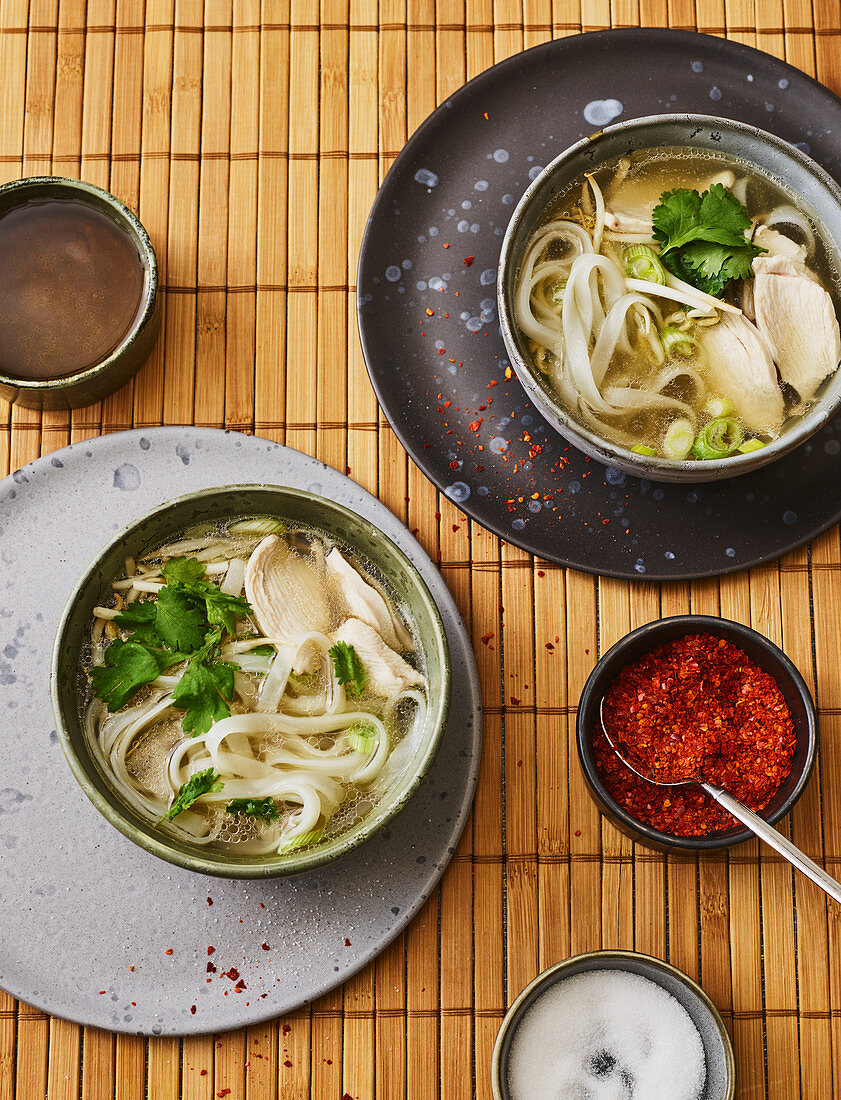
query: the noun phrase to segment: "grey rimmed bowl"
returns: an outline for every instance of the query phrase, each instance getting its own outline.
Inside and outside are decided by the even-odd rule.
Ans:
[[[508,1082],[508,1063],[514,1035],[524,1016],[540,996],[557,983],[580,974],[604,970],[622,971],[649,979],[674,997],[688,1013],[700,1035],[704,1051],[707,1077],[701,1100],[731,1100],[735,1095],[736,1072],[732,1043],[717,1008],[697,983],[671,965],[653,957],[635,952],[616,950],[607,950],[581,954],[567,959],[543,971],[521,993],[508,1010],[496,1039],[492,1060],[491,1077],[494,1100],[510,1100],[511,1094]]]
[[[129,839],[161,859],[198,872],[232,878],[256,879],[294,874],[327,864],[364,843],[396,815],[416,792],[432,763],[444,733],[449,707],[451,671],[446,633],[436,605],[418,571],[402,551],[368,521],[333,501],[291,488],[250,485],[233,485],[196,492],[162,504],[122,530],[99,552],[69,598],[58,629],[53,652],[51,672],[52,700],[60,742],[74,775],[96,808]],[[126,556],[136,556],[177,536],[193,525],[255,515],[270,515],[321,530],[352,551],[383,582],[416,630],[426,671],[429,703],[424,724],[412,734],[415,743],[409,763],[371,813],[346,832],[309,851],[264,857],[239,857],[184,842],[163,832],[124,802],[95,763],[84,734],[82,714],[89,693],[82,658],[90,631],[93,609],[111,594],[110,583],[123,569]]]
[[[144,272],[144,284],[138,311],[132,326],[115,349],[97,364],[63,378],[40,380],[24,380],[0,372],[0,395],[10,401],[29,408],[53,410],[82,407],[107,397],[131,379],[149,357],[160,329],[162,312],[158,287],[158,267],[155,252],[146,230],[132,211],[114,196],[90,183],[70,178],[46,176],[24,178],[0,186],[0,218],[11,210],[31,201],[70,200],[84,204],[104,214],[124,232],[137,250]]]
[[[813,769],[817,752],[817,715],[809,689],[794,664],[776,645],[753,629],[736,622],[711,616],[685,615],[665,618],[642,626],[622,638],[602,656],[585,683],[577,710],[577,744],[579,759],[591,795],[604,815],[624,834],[650,848],[674,854],[715,851],[733,847],[754,838],[755,834],[743,827],[697,836],[679,836],[659,831],[633,817],[609,792],[596,765],[593,752],[593,732],[599,728],[599,709],[602,698],[622,669],[658,647],[688,634],[708,633],[725,639],[740,648],[757,665],[774,679],[781,691],[792,715],[796,737],[796,744],[791,770],[761,815],[773,825],[789,813],[804,791]]]
[[[723,154],[766,172],[819,227],[836,270],[841,272],[841,186],[819,165],[794,145],[755,127],[723,118],[700,115],[656,115],[615,124],[580,141],[557,156],[533,181],[514,210],[501,249],[497,289],[501,332],[512,366],[539,411],[562,436],[592,458],[637,477],[667,482],[700,482],[722,480],[755,470],[792,451],[821,428],[841,407],[841,371],[837,371],[823,385],[816,403],[805,417],[786,426],[779,438],[759,450],[714,461],[669,461],[656,456],[640,455],[624,446],[607,441],[568,413],[547,379],[532,363],[527,340],[518,330],[514,320],[513,299],[521,262],[532,234],[541,225],[552,202],[574,179],[602,164],[645,149],[676,146],[691,147],[707,153]]]

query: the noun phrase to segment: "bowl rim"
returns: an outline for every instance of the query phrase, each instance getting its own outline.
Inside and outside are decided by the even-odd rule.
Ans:
[[[649,638],[648,652],[668,640],[659,636],[680,627],[675,636],[698,632],[706,632],[726,637],[738,645],[740,639],[757,644],[773,658],[803,703],[806,716],[806,759],[800,775],[792,791],[783,803],[764,819],[772,826],[789,813],[801,796],[812,774],[818,749],[817,710],[806,682],[790,658],[772,641],[752,628],[732,620],[708,615],[688,614],[661,618],[639,627],[620,638],[600,658],[588,677],[580,696],[576,718],[576,740],[579,762],[591,794],[602,812],[604,807],[619,821],[626,832],[634,834],[638,842],[678,854],[690,854],[725,850],[755,838],[755,833],[745,828],[696,836],[683,837],[659,831],[635,818],[616,802],[605,786],[592,756],[587,716],[595,697],[600,693],[599,684],[608,673],[617,674],[626,663],[623,656],[637,639]]]
[[[159,277],[157,257],[148,233],[132,210],[113,194],[87,181],[68,177],[44,175],[25,177],[0,185],[0,197],[20,191],[20,203],[27,201],[27,190],[37,192],[49,186],[75,193],[78,199],[87,206],[86,197],[95,197],[109,206],[138,249],[144,273],[144,279],[139,308],[133,322],[118,344],[105,359],[73,374],[54,379],[23,379],[0,372],[0,385],[29,394],[50,393],[61,394],[77,387],[83,387],[105,374],[118,362],[144,329],[152,322],[156,307]]]
[[[625,949],[600,949],[574,955],[560,961],[543,970],[528,983],[508,1008],[496,1036],[491,1061],[491,1083],[494,1100],[510,1100],[502,1090],[502,1048],[512,1028],[519,1023],[535,993],[544,986],[549,987],[557,982],[557,976],[586,960],[597,961],[633,961],[670,976],[687,988],[711,1018],[721,1039],[724,1051],[727,1090],[722,1100],[732,1100],[735,1095],[736,1074],[735,1059],[732,1041],[719,1010],[698,982],[672,964],[649,954]],[[625,973],[637,973],[620,966],[610,968]],[[591,973],[599,968],[593,967],[580,973]],[[661,988],[665,988],[653,978],[648,978]]]
[[[362,516],[338,502],[306,490],[263,483],[236,483],[193,491],[161,503],[122,527],[96,554],[75,585],[64,606],[53,643],[50,667],[50,694],[60,745],[72,772],[87,797],[108,822],[136,845],[169,863],[197,872],[225,878],[253,880],[289,876],[326,866],[362,845],[390,823],[413,797],[427,775],[446,732],[452,686],[451,656],[445,627],[438,608],[421,573],[405,552],[377,527],[377,537],[387,545],[389,552],[410,575],[433,625],[441,667],[442,688],[436,707],[429,706],[426,715],[437,714],[435,731],[414,771],[413,778],[398,800],[371,819],[363,819],[365,825],[356,833],[339,835],[329,843],[304,852],[227,861],[209,856],[201,848],[183,852],[173,846],[166,834],[155,835],[153,824],[131,809],[114,791],[114,802],[104,796],[89,775],[69,736],[60,699],[58,669],[62,661],[63,643],[76,604],[96,574],[102,559],[130,534],[173,507],[229,493],[261,491],[267,494],[281,494],[313,501],[354,522],[366,522]],[[108,780],[88,753],[90,764],[108,787]]]
[[[601,452],[605,463],[616,461],[635,468],[635,476],[656,478],[665,471],[677,476],[674,480],[690,482],[695,474],[699,480],[712,480],[701,476],[726,471],[721,477],[734,477],[771,463],[802,444],[836,413],[841,405],[841,387],[827,408],[819,408],[817,403],[799,423],[763,448],[760,459],[757,451],[710,460],[672,460],[640,454],[622,445],[610,442],[573,418],[565,409],[538,371],[520,352],[515,335],[515,325],[506,301],[506,274],[514,264],[513,242],[521,217],[539,189],[558,167],[589,148],[597,149],[603,140],[624,133],[645,132],[655,127],[670,124],[722,129],[756,137],[797,163],[817,180],[841,208],[841,185],[816,161],[798,147],[759,127],[719,116],[686,112],[647,115],[606,126],[575,142],[552,159],[526,188],[515,207],[504,234],[498,263],[497,306],[503,342],[517,376],[530,395],[536,390],[575,445],[584,448],[586,453]],[[830,237],[830,242],[841,260],[841,241]]]

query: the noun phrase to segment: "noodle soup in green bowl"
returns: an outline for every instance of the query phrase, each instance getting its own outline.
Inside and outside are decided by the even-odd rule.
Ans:
[[[337,503],[298,490],[246,485],[204,490],[166,503],[124,529],[100,552],[70,597],[57,633],[52,664],[52,698],[61,744],[75,776],[94,805],[128,838],[164,860],[204,873],[242,879],[293,874],[328,863],[363,843],[398,813],[416,791],[435,757],[446,725],[450,690],[450,662],[445,630],[428,588],[406,555],[370,523]]]
[[[841,189],[822,167],[787,141],[743,123],[700,115],[664,115],[632,120],[606,128],[568,148],[538,174],[517,205],[504,238],[499,263],[498,296],[501,331],[512,366],[536,407],[556,430],[587,455],[636,476],[663,481],[705,482],[748,473],[790,452],[820,429],[841,406]]]

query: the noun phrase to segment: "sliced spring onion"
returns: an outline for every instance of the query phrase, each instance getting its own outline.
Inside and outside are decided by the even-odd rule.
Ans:
[[[730,417],[718,417],[705,425],[699,432],[692,447],[693,456],[698,459],[705,460],[712,460],[724,458],[734,453],[744,441],[744,429],[740,422]]]
[[[291,837],[279,846],[278,851],[281,854],[288,853],[310,845],[318,843],[322,838],[324,834],[324,829],[318,828]]]
[[[694,346],[694,341],[688,334],[673,326],[667,325],[660,330],[659,335],[666,355],[675,354],[687,358],[693,354]]]
[[[656,450],[648,445],[637,444],[632,447],[633,452],[643,455],[650,456],[656,455]]]
[[[692,424],[688,419],[679,418],[671,422],[665,434],[663,445],[663,453],[668,459],[681,460],[686,458],[692,449],[695,432]]]
[[[662,285],[666,285],[666,271],[657,255],[648,245],[640,244],[626,246],[623,250],[623,261],[627,272],[630,277],[644,280]]]
[[[567,279],[563,279],[554,284],[547,292],[547,297],[548,301],[557,306],[562,304],[567,283]]]
[[[755,438],[751,438],[742,443],[737,449],[741,453],[745,454],[753,452],[763,448],[766,445],[761,441]]]
[[[368,754],[372,753],[376,750],[379,740],[375,730],[370,726],[357,725],[350,727],[347,731],[350,745],[353,750]]]
[[[286,533],[287,527],[281,520],[267,517],[259,519],[244,520],[231,525],[228,530],[231,535],[265,535]]]
[[[735,406],[733,402],[730,398],[724,397],[710,396],[705,403],[703,411],[712,418],[727,417],[732,416],[735,411]]]

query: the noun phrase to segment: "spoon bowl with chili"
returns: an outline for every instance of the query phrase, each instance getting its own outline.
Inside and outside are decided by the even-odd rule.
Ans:
[[[771,824],[789,812],[805,788],[814,763],[817,744],[815,708],[805,682],[787,656],[763,636],[741,624],[709,616],[679,616],[651,623],[626,636],[602,657],[585,685],[578,708],[577,742],[582,768],[595,801],[620,830],[649,847],[673,853],[723,849],[742,843],[754,835],[697,782],[698,777],[716,789],[726,791]],[[627,747],[632,766],[655,781],[629,771],[604,734],[599,715],[603,702],[613,741]],[[664,781],[680,786],[661,786]]]

